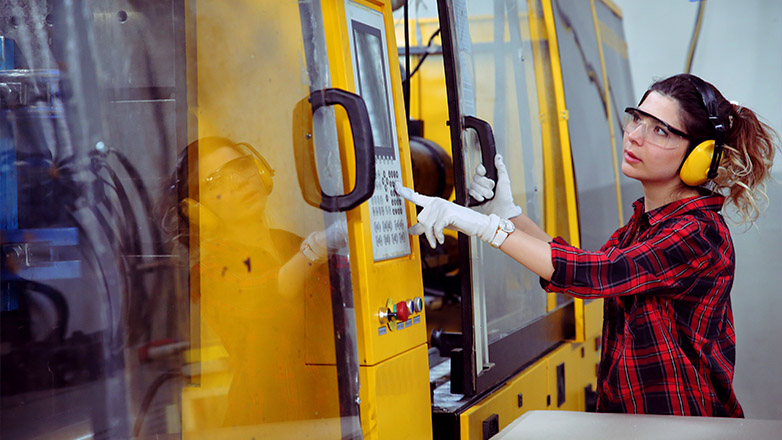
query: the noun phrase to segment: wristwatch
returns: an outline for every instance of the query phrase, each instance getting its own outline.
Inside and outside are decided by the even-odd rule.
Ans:
[[[507,237],[515,231],[515,226],[510,220],[506,219],[501,219],[496,232],[490,243],[492,247],[496,248],[500,247]]]

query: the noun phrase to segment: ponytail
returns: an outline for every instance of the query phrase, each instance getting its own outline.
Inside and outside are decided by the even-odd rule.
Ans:
[[[770,175],[775,153],[779,146],[779,138],[772,128],[760,120],[752,110],[730,102],[711,84],[690,74],[680,74],[655,82],[641,99],[641,103],[652,90],[676,100],[680,107],[680,113],[684,127],[691,140],[697,142],[715,138],[715,129],[702,93],[694,83],[699,82],[713,94],[712,99],[716,101],[716,117],[720,124],[727,127],[722,158],[716,175],[705,187],[726,197],[726,203],[733,204],[737,210],[739,224],[753,223],[768,203],[765,187],[765,183]]]
[[[759,120],[756,114],[748,108],[732,103],[730,111],[730,125],[727,133],[723,155],[717,175],[713,180],[713,190],[726,196],[726,202],[734,205],[740,218],[739,223],[753,223],[768,203],[765,184],[770,175],[775,153],[779,146],[779,138],[775,131],[767,124]]]

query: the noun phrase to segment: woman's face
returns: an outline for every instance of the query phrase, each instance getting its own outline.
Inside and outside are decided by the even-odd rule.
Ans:
[[[661,184],[673,186],[677,186],[680,182],[678,171],[684,157],[689,141],[684,138],[678,137],[665,148],[656,145],[648,141],[644,135],[644,127],[640,126],[629,132],[625,130],[623,138],[623,150],[622,171],[628,177],[636,179],[645,184]],[[639,109],[655,117],[680,131],[684,131],[682,123],[678,101],[654,91],[647,95]],[[645,131],[654,130],[653,126],[647,126]]]
[[[211,210],[222,220],[229,223],[251,219],[260,220],[265,208],[268,192],[265,187],[253,156],[230,146],[221,146],[203,155],[199,159],[200,193],[200,203]]]

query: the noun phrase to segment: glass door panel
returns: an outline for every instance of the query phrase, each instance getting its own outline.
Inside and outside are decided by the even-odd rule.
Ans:
[[[196,59],[199,139],[226,138],[240,145],[252,144],[258,153],[252,156],[261,173],[251,182],[236,182],[237,174],[231,174],[227,182],[220,182],[221,171],[236,159],[211,166],[215,154],[222,160],[230,151],[221,146],[215,151],[199,151],[199,197],[214,197],[222,227],[213,230],[203,223],[200,228],[200,330],[202,372],[212,360],[203,353],[220,352],[229,368],[215,375],[201,374],[200,381],[183,390],[183,399],[192,403],[194,417],[183,417],[185,431],[197,435],[244,426],[246,434],[299,438],[309,435],[331,438],[360,435],[358,404],[358,368],[355,317],[342,315],[351,311],[352,295],[346,219],[342,209],[327,202],[345,193],[332,104],[347,95],[330,92],[323,22],[319,2],[198,2],[196,9]],[[336,365],[308,364],[307,345],[334,346]],[[333,298],[336,308],[324,303],[323,316],[307,317],[304,306],[311,297]],[[332,332],[306,333],[307,318],[333,322],[338,338]],[[307,182],[318,181],[321,192],[318,205],[304,196]],[[305,167],[296,155],[316,158]]]
[[[538,92],[526,2],[498,0],[491,2],[465,0],[450,2],[439,2],[447,80],[449,84],[449,99],[452,143],[462,148],[453,150],[457,203],[469,204],[466,188],[477,164],[481,162],[489,169],[494,165],[485,151],[486,139],[466,125],[470,116],[485,121],[492,129],[497,153],[502,154],[510,176],[514,200],[533,221],[543,226],[543,147]],[[525,331],[532,331],[550,320],[562,323],[560,313],[548,314],[547,297],[540,287],[537,276],[504,254],[477,239],[460,236],[462,287],[464,365],[463,388],[451,388],[470,394],[484,390],[536,357],[560,340],[564,327],[555,323],[556,331],[530,342],[519,341]]]
[[[600,28],[600,34],[603,50],[610,97],[613,130],[616,148],[617,162],[621,165],[623,152],[622,147],[623,132],[621,123],[624,108],[636,105],[632,79],[629,65],[627,44],[624,33],[622,18],[602,0],[594,2],[598,21]],[[639,181],[627,177],[622,173],[620,167],[619,178],[621,190],[621,204],[623,216],[623,223],[627,222],[632,214],[632,203],[642,195],[642,188]]]
[[[551,0],[561,61],[565,96],[568,113],[568,125],[576,184],[580,231],[580,245],[583,249],[598,250],[620,225],[619,206],[617,202],[617,178],[620,173],[609,133],[608,109],[602,72],[602,66],[590,2],[567,2],[560,0]],[[621,142],[617,145],[621,150]]]
[[[359,437],[358,363],[345,208],[338,197],[353,194],[354,188],[344,188],[333,102],[350,108],[356,97],[329,92],[329,67],[319,1],[148,1],[64,2],[10,0],[0,3],[0,91],[0,243],[2,247],[0,437],[5,438],[349,438]],[[333,364],[308,364],[304,346],[333,346]],[[336,330],[305,336],[305,319],[321,319]],[[304,314],[306,298],[324,298],[328,307],[313,316]],[[313,158],[309,168],[300,167],[296,155],[301,151]],[[310,182],[317,182],[318,202],[309,197]]]

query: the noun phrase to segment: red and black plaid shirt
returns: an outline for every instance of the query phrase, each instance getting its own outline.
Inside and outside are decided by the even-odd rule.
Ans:
[[[744,417],[732,387],[735,358],[735,338],[730,297],[735,265],[733,245],[728,228],[719,212],[725,199],[717,194],[682,199],[644,214],[642,198],[634,203],[634,214],[628,224],[619,229],[598,252],[585,251],[568,245],[560,237],[551,242],[554,272],[546,290],[566,293],[582,299],[604,298],[603,352],[598,374],[598,411],[611,412]]]

